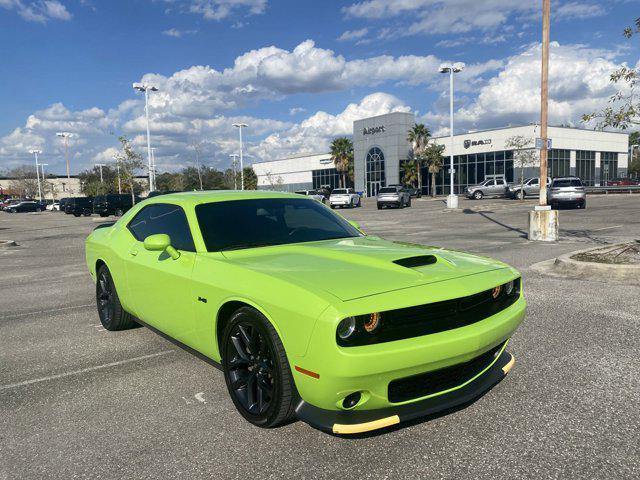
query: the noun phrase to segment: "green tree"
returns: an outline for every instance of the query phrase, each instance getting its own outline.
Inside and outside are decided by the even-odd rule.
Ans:
[[[184,180],[182,174],[178,172],[163,172],[163,173],[156,175],[156,186],[157,190],[162,191],[180,191],[184,190]]]
[[[610,82],[616,86],[619,90],[609,98],[609,105],[600,111],[584,114],[582,118],[585,122],[593,120],[598,120],[597,127],[599,128],[611,127],[623,129],[627,129],[640,124],[640,98],[635,91],[637,85],[640,80],[640,68],[625,65],[610,74]],[[640,33],[640,18],[635,20],[635,25],[626,27],[623,32],[624,36],[629,39]]]
[[[424,149],[423,156],[425,162],[431,175],[431,196],[435,198],[436,190],[436,176],[443,166],[444,159],[442,154],[445,148],[444,145],[439,145],[433,142],[427,144],[426,148]]]
[[[130,190],[132,201],[135,205],[135,192],[140,190],[140,186],[135,180],[136,171],[142,168],[144,164],[141,155],[134,150],[128,138],[120,135],[119,140],[121,144],[121,149],[115,156],[116,160],[119,164],[120,168],[120,173],[122,188]]]
[[[246,167],[243,169],[244,175],[244,184],[245,190],[257,190],[257,177],[252,167]]]
[[[403,182],[405,185],[415,187],[418,181],[419,169],[417,160],[413,159],[410,159],[402,162],[401,167]]]
[[[347,184],[347,175],[349,175],[349,171],[353,169],[353,162],[354,156],[352,140],[346,137],[338,137],[333,140],[330,147],[331,158],[337,171],[340,175],[342,188],[346,188]]]
[[[533,166],[537,163],[538,157],[537,151],[534,148],[534,139],[520,135],[516,135],[508,138],[505,142],[505,148],[514,150],[514,166],[520,166],[520,192],[524,192],[524,168]],[[524,201],[524,196],[521,194],[521,200]]]
[[[109,166],[102,166],[102,174],[103,182],[100,181],[100,167],[94,166],[93,168],[80,172],[78,176],[81,186],[81,192],[88,197],[112,193],[117,193],[117,174],[116,169]]]
[[[639,178],[640,176],[640,131],[634,131],[629,136],[629,143],[631,151],[631,157],[629,160],[628,174],[630,177]]]
[[[412,157],[417,163],[417,174],[418,188],[421,189],[422,185],[421,169],[426,161],[425,153],[430,137],[430,131],[425,125],[416,123],[407,133],[407,141],[411,143],[412,149]]]

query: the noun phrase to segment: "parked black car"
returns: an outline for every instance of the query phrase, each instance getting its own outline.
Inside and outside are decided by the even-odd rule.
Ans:
[[[127,194],[110,194],[106,195],[99,195],[94,198],[93,211],[103,217],[111,215],[121,216],[133,206],[131,195]],[[135,201],[137,202],[140,200],[136,197]]]
[[[11,204],[5,207],[4,206],[4,211],[9,213],[30,212],[39,212],[44,210],[44,208],[39,202],[33,201],[22,201],[17,203]]]
[[[65,212],[67,202],[72,198],[66,197],[59,199],[59,211],[64,212]]]
[[[90,216],[93,211],[93,197],[76,197],[74,198],[70,198],[65,204],[65,213],[72,214],[77,217],[82,215],[86,216]]]

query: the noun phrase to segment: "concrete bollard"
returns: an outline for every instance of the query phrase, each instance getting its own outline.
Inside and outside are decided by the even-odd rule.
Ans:
[[[538,241],[558,241],[558,210],[553,210],[549,207],[537,207],[534,211],[529,211],[529,240]]]

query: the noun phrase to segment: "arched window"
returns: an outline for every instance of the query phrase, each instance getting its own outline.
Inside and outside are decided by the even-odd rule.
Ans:
[[[385,167],[384,154],[380,148],[376,147],[372,147],[368,152],[366,156],[366,188],[368,197],[376,196],[379,189],[386,185],[385,172]]]

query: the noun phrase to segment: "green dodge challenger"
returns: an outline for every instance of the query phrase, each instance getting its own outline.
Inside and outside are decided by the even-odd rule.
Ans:
[[[525,315],[526,307],[518,271],[501,262],[451,250],[388,241],[362,233],[358,227],[315,200],[289,193],[221,191],[180,193],[158,196],[139,203],[114,224],[97,227],[86,240],[86,262],[96,285],[96,301],[101,322],[107,330],[122,330],[142,322],[220,365],[235,408],[250,422],[261,427],[274,427],[296,417],[317,428],[339,434],[359,433],[393,425],[469,402],[499,382],[515,363],[505,347]]]

